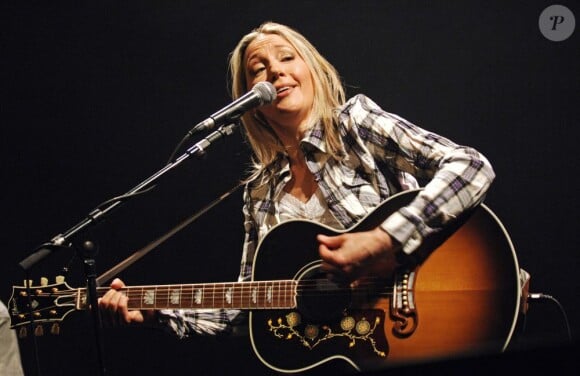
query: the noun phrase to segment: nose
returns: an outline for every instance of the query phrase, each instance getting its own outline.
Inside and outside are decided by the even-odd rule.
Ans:
[[[273,83],[279,76],[284,75],[283,65],[280,62],[276,61],[270,64],[270,75]]]

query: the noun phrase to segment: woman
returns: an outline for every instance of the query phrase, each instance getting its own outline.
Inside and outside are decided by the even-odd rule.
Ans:
[[[242,38],[230,56],[233,99],[238,98],[260,81],[270,81],[276,89],[277,97],[272,103],[247,113],[242,118],[248,140],[254,153],[254,167],[244,191],[245,238],[239,281],[250,280],[253,257],[258,243],[273,226],[288,219],[306,218],[340,230],[352,227],[387,198],[402,190],[419,187],[417,181],[428,181],[410,204],[397,210],[373,230],[361,232],[346,232],[336,236],[318,235],[319,251],[323,269],[331,276],[355,284],[360,278],[376,276],[388,278],[404,256],[411,256],[427,235],[438,231],[459,215],[481,203],[495,175],[485,157],[472,148],[458,145],[443,137],[420,128],[397,116],[383,110],[363,94],[347,100],[339,76],[331,64],[298,32],[284,25],[267,22]],[[180,337],[192,334],[215,334],[229,331],[243,316],[237,310],[173,311],[131,311],[127,309],[127,298],[116,290],[124,286],[117,278],[111,285],[112,289],[100,300],[100,306],[112,321],[124,323],[148,323],[165,326]]]

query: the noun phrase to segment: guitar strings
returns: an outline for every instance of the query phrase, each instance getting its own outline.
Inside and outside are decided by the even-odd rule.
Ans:
[[[155,302],[168,301],[175,297],[175,291],[179,291],[180,297],[187,295],[192,296],[188,300],[194,301],[194,295],[200,289],[209,290],[208,294],[212,297],[211,301],[222,301],[229,290],[229,298],[231,302],[248,302],[253,298],[256,304],[240,304],[244,305],[253,306],[261,302],[261,305],[267,306],[266,295],[269,287],[271,287],[270,293],[275,296],[271,300],[281,301],[286,300],[291,301],[296,297],[310,297],[323,296],[327,297],[338,296],[343,296],[348,293],[357,296],[363,295],[372,291],[371,296],[376,297],[387,297],[392,295],[392,286],[379,286],[376,281],[384,281],[378,278],[369,277],[362,280],[354,287],[337,284],[328,280],[320,279],[287,280],[271,281],[226,282],[211,284],[140,286],[131,286],[118,290],[127,292],[128,298],[142,300],[143,292],[152,290]],[[75,294],[71,294],[71,291],[86,293],[86,287],[73,290],[61,290],[49,292],[40,292],[35,295],[41,297],[58,297],[69,296],[72,300],[76,299]],[[108,291],[109,287],[98,287],[97,294],[100,298]],[[62,301],[62,305],[67,303]]]
[[[179,289],[181,298],[184,294],[192,296],[187,299],[179,299],[180,303],[184,301],[191,303],[192,307],[185,307],[179,304],[180,308],[188,309],[219,308],[278,309],[288,309],[295,308],[294,299],[300,297],[313,297],[324,296],[325,298],[342,297],[348,292],[355,296],[363,294],[367,286],[377,287],[373,280],[368,280],[354,288],[347,286],[338,286],[326,280],[312,279],[314,280],[292,280],[274,281],[277,285],[282,285],[279,290],[274,293],[279,295],[268,302],[266,298],[266,287],[272,284],[272,281],[262,281],[240,282],[235,284],[229,283],[219,283],[211,285],[212,304],[208,308],[203,302],[198,306],[193,306],[195,292],[204,285],[189,285],[135,286],[119,289],[127,292],[129,300],[135,299],[140,303],[144,296],[142,291],[155,290],[155,303],[166,301],[170,302],[173,296],[171,292]],[[76,300],[79,296],[76,294],[86,292],[86,287],[72,290],[60,290],[48,292],[39,291],[34,295],[39,298],[56,298],[53,304],[33,311],[41,313],[69,306],[77,307]],[[375,298],[392,296],[391,287],[382,285],[372,296]],[[225,303],[225,294],[231,287],[230,304],[213,304],[217,301]],[[36,322],[45,322],[58,321],[58,318],[44,318],[40,317],[32,320]],[[110,288],[100,287],[96,289],[98,296],[102,297]],[[252,302],[251,288],[257,288],[257,299]],[[142,308],[142,304],[129,305],[134,308]],[[63,297],[68,297],[68,300],[58,300]],[[166,306],[171,309],[171,304]]]
[[[141,291],[147,291],[151,290],[155,291],[157,296],[165,294],[170,295],[176,290],[185,291],[209,290],[214,291],[226,291],[230,290],[236,293],[243,294],[253,289],[259,289],[263,290],[269,287],[276,289],[292,290],[298,292],[313,290],[324,291],[325,289],[339,291],[350,291],[368,287],[379,287],[382,289],[390,289],[394,286],[385,285],[380,287],[376,281],[383,281],[383,279],[375,278],[372,279],[368,278],[353,287],[344,285],[340,286],[333,282],[319,279],[287,280],[265,281],[231,282],[208,284],[185,284],[129,286],[117,290],[122,292]],[[38,292],[33,296],[64,296],[73,294],[79,291],[85,292],[87,288],[76,288],[78,289],[60,290],[48,292],[42,291]],[[111,288],[107,287],[98,287],[97,292],[100,297],[104,295]]]

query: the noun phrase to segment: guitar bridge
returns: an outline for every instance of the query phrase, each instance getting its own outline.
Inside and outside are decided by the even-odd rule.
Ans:
[[[394,322],[393,333],[395,336],[403,338],[412,335],[417,327],[418,321],[417,313],[414,296],[414,288],[416,276],[416,271],[407,269],[395,273],[393,288],[393,296],[391,302],[391,316]]]

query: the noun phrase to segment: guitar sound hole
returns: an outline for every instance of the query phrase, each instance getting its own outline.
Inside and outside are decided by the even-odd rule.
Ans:
[[[324,322],[341,318],[342,314],[350,305],[351,299],[351,295],[349,286],[331,281],[326,278],[326,274],[317,269],[305,274],[299,283],[297,297],[298,309],[305,318],[312,322]]]

